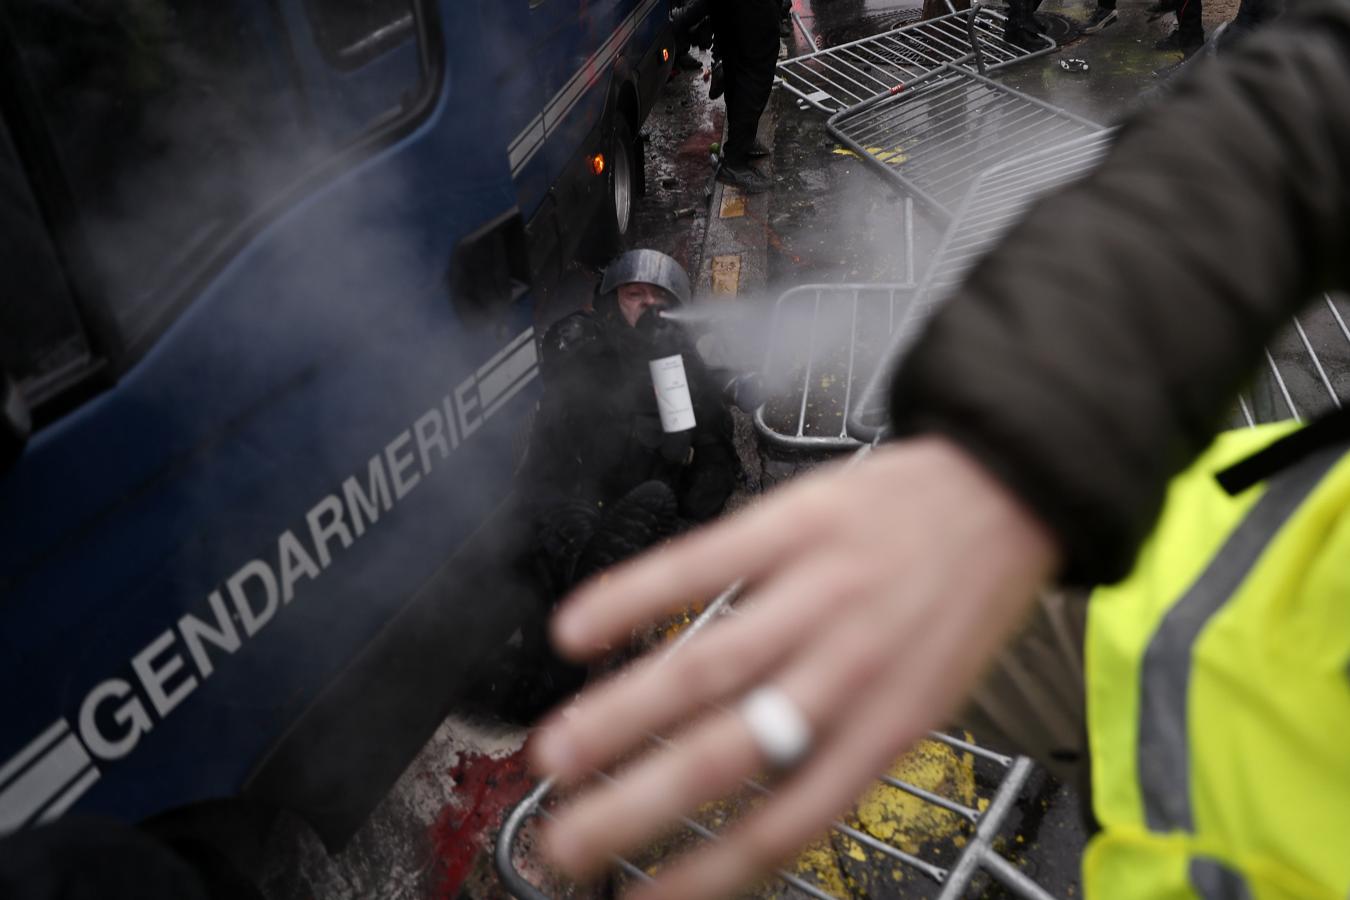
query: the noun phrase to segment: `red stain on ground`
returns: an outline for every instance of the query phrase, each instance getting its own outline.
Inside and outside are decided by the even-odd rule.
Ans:
[[[440,877],[432,896],[433,900],[450,900],[456,896],[471,870],[476,857],[482,850],[487,850],[506,813],[527,793],[534,783],[527,770],[523,750],[498,760],[482,755],[467,756],[448,772],[456,783],[455,794],[456,802],[442,810],[430,832],[434,853],[440,864]]]

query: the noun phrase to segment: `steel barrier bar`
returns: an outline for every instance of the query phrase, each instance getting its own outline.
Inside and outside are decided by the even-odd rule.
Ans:
[[[1312,419],[1350,403],[1350,329],[1347,325],[1350,304],[1344,296],[1323,293],[1317,300],[1299,312],[1265,350],[1261,366],[1248,389],[1239,397],[1232,424],[1251,425],[1291,418],[1299,420]]]
[[[1023,793],[1035,764],[1025,757],[1009,757],[945,734],[933,733],[928,737],[997,765],[1003,770],[988,804],[983,812],[886,774],[880,780],[882,785],[907,793],[951,813],[973,829],[951,868],[923,859],[844,821],[834,821],[831,830],[879,856],[887,867],[898,864],[917,871],[941,888],[940,898],[960,898],[979,871],[986,871],[1016,896],[1033,900],[1054,900],[1039,884],[992,849],[993,840],[1005,829],[1017,798]],[[545,804],[553,786],[550,779],[540,783],[508,814],[494,848],[494,861],[502,882],[512,896],[524,900],[550,900],[546,894],[520,871],[517,860],[525,852],[518,843],[526,824],[534,817],[552,818]],[[816,900],[845,900],[793,872],[781,869],[774,874],[786,885]],[[721,841],[719,832],[690,817],[680,817],[680,824],[693,835],[705,841]],[[631,878],[650,882],[650,876],[631,860],[614,858],[615,866]],[[759,796],[772,797],[771,788],[749,778],[743,785]],[[721,612],[710,607],[696,622],[719,616]],[[613,782],[612,776],[597,772],[599,779]],[[667,739],[652,737],[657,744],[669,746]]]
[[[981,65],[987,70],[994,70],[1056,50],[1056,43],[1043,36],[1044,45],[1031,51],[1002,38],[1007,18],[1001,13],[983,8],[961,11],[906,25],[886,32],[781,61],[777,70],[777,82],[805,102],[827,113],[835,113],[883,97],[946,64]]]
[[[982,173],[1002,162],[1029,155],[1103,131],[1103,126],[957,66],[948,64],[915,79],[895,94],[833,114],[826,124],[831,134],[904,192],[922,201],[941,217],[948,219]]]
[[[1106,153],[1114,137],[1114,130],[1102,129],[1086,133],[1074,139],[989,167],[977,177],[944,233],[904,318],[892,328],[890,346],[848,413],[847,434],[861,442],[874,441],[886,424],[889,381],[895,366],[935,308],[962,282],[970,269],[1025,212],[1032,202],[1050,190],[1069,184],[1088,173]]]
[[[912,284],[844,284],[803,285],[788,290],[777,299],[768,335],[764,380],[772,399],[755,410],[754,421],[758,433],[771,444],[788,450],[835,450],[855,448],[860,443],[847,432],[848,413],[881,356],[885,338],[904,317],[915,292]]]

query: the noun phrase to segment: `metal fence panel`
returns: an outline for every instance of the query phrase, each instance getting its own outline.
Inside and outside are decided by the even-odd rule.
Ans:
[[[1025,212],[1036,199],[1083,176],[1102,159],[1115,136],[1115,129],[1103,129],[991,167],[977,177],[941,240],[920,286],[916,316],[927,313],[961,282],[970,269]]]
[[[832,115],[826,125],[832,135],[902,190],[920,200],[941,217],[950,218],[979,175],[994,165],[1102,131],[1103,126],[959,67],[948,64],[913,81],[891,96]]]
[[[1239,397],[1233,425],[1250,425],[1293,418],[1301,420],[1312,419],[1350,403],[1350,302],[1344,295],[1323,293],[1303,308],[1268,346],[1249,389]]]
[[[928,739],[969,757],[972,763],[992,768],[994,787],[990,795],[971,798],[947,796],[890,776],[882,777],[878,790],[902,792],[955,817],[961,824],[961,840],[951,845],[959,849],[947,863],[922,858],[883,838],[840,821],[831,826],[834,834],[847,841],[863,856],[861,863],[889,873],[900,867],[937,887],[939,900],[957,900],[981,871],[999,882],[1011,895],[1029,900],[1054,900],[1051,894],[993,848],[996,840],[1005,833],[1035,767],[1027,757],[1011,757],[946,734],[932,733]],[[553,787],[546,779],[510,812],[499,834],[493,859],[502,884],[519,900],[550,900],[550,893],[523,870],[540,868],[523,833],[535,817],[550,818],[547,803]],[[723,593],[680,634],[666,653],[666,658],[677,651],[690,637],[724,615],[736,615],[734,602],[740,589],[739,583]],[[810,897],[816,900],[849,900],[795,873],[780,869],[776,874],[787,890],[774,897]],[[697,841],[718,841],[720,825],[683,817],[684,837]],[[628,859],[616,859],[615,868],[634,881],[650,881],[650,876],[643,867]],[[754,780],[744,783],[749,795],[769,796],[771,789]],[[857,461],[872,448],[864,446],[853,456]],[[566,890],[554,885],[553,896],[561,896]],[[653,737],[654,744],[665,744],[663,738]]]
[[[1035,199],[1082,176],[1093,168],[1108,149],[1115,132],[1107,129],[991,168],[978,178],[948,227],[904,317],[897,324],[884,355],[850,409],[847,434],[862,442],[874,440],[886,426],[889,382],[897,362],[920,333],[928,317],[962,281],[970,269],[1024,213]],[[1268,346],[1249,388],[1238,397],[1229,423],[1234,427],[1291,419],[1310,419],[1350,403],[1350,302],[1344,295],[1322,294],[1306,305]]]
[[[956,12],[783,61],[778,64],[778,82],[811,106],[832,114],[889,94],[904,85],[949,63],[973,65],[977,47],[987,71],[1053,51],[1057,46],[1051,38],[1042,37],[1044,45],[1032,51],[1003,39],[1006,18],[1001,12],[980,8]]]
[[[1032,202],[1048,192],[1077,180],[1095,167],[1108,149],[1116,131],[1104,128],[990,167],[977,177],[943,235],[931,263],[917,289],[915,299],[891,335],[886,354],[872,370],[872,376],[849,412],[848,434],[861,441],[874,440],[886,425],[890,376],[903,353],[918,336],[924,323],[938,305],[959,285],[974,264],[1020,219]]]
[[[847,432],[847,414],[881,360],[891,334],[907,314],[915,294],[912,284],[810,284],[790,289],[777,299],[770,329],[764,376],[771,400],[757,409],[754,418],[757,430],[767,441],[785,449],[847,449],[860,443]]]

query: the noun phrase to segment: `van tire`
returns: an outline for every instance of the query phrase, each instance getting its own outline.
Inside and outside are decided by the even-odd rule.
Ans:
[[[618,116],[606,145],[606,157],[609,163],[606,179],[606,194],[582,242],[579,254],[583,261],[594,266],[604,266],[615,256],[626,248],[628,237],[632,230],[634,208],[642,187],[643,155],[626,117]]]

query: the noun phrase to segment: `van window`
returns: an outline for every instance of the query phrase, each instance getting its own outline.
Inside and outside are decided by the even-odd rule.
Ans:
[[[11,19],[24,65],[92,252],[103,297],[130,344],[151,324],[163,298],[216,238],[279,190],[307,160],[298,92],[274,51],[281,26],[272,16],[242,15],[243,3],[105,3],[86,0],[59,3],[30,0]]]
[[[202,277],[220,262],[222,250],[235,244],[239,227],[265,207],[271,208],[299,179],[366,134],[349,134],[337,143],[315,127],[281,13],[275,3],[236,1],[111,3],[98,0],[20,0],[9,13],[21,62],[72,199],[95,271],[93,282],[127,346],[138,352],[163,328]],[[399,11],[410,15],[410,0],[327,3],[361,11],[355,18],[371,27]],[[412,97],[423,87],[419,70],[404,87]]]
[[[308,0],[306,5],[317,43],[329,62],[339,68],[355,68],[409,37],[414,29],[412,0]]]
[[[57,256],[6,129],[0,125],[0,233],[5,237],[0,243],[0,366],[15,379],[31,405],[36,405],[86,368],[91,355]]]

